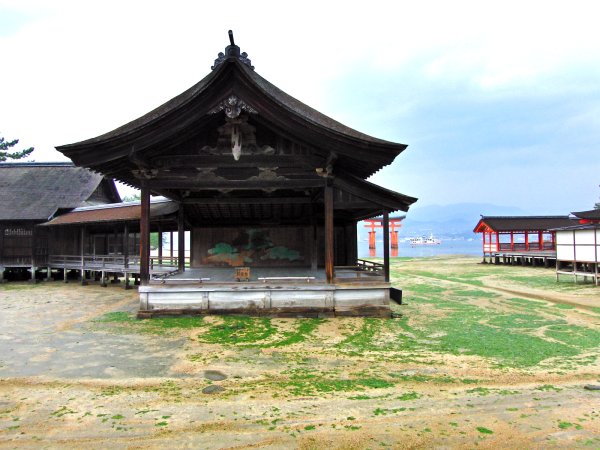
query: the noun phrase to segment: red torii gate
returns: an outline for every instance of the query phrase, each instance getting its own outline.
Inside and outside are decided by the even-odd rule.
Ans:
[[[376,250],[376,228],[383,228],[383,218],[373,218],[371,219],[364,220],[365,224],[365,228],[370,228],[369,235],[369,250]],[[389,219],[391,248],[394,250],[398,250],[398,231],[402,226],[401,222],[407,216],[400,216],[396,217],[390,217]]]

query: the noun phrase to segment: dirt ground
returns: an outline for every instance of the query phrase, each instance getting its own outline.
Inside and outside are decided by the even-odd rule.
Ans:
[[[553,269],[483,265],[473,258],[437,258],[394,261],[393,282],[404,290],[405,305],[393,307],[402,319],[337,318],[324,320],[220,318],[135,320],[138,293],[113,285],[106,288],[49,281],[35,285],[15,283],[0,285],[0,448],[201,448],[205,449],[290,448],[314,449],[379,448],[600,448],[600,391],[583,388],[600,384],[600,289],[566,281],[555,284]]]

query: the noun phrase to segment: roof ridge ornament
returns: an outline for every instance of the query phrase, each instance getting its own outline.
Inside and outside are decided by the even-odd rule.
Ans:
[[[212,114],[215,114],[221,111],[224,111],[226,116],[231,119],[234,119],[240,116],[241,112],[245,111],[251,114],[257,114],[257,111],[249,105],[244,101],[238,98],[235,94],[232,94],[223,100],[215,107],[208,112]]]
[[[214,70],[225,61],[230,58],[236,58],[242,63],[246,65],[251,69],[254,70],[254,66],[252,66],[251,61],[248,57],[248,54],[245,52],[240,53],[240,47],[235,44],[232,30],[228,30],[230,45],[225,48],[225,53],[221,52],[218,53],[218,57],[215,60],[214,65],[210,69]]]

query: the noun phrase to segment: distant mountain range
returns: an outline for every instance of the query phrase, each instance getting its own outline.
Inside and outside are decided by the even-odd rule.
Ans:
[[[480,203],[458,203],[449,205],[435,205],[411,208],[407,214],[399,234],[401,238],[405,237],[425,235],[432,233],[437,237],[444,238],[470,238],[474,236],[473,230],[482,215],[524,215],[531,214],[519,208]]]

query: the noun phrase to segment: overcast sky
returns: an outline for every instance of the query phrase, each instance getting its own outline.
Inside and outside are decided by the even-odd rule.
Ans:
[[[50,1],[0,0],[0,52],[3,67],[0,73],[0,136],[20,139],[22,147],[35,146],[35,161],[65,160],[53,147],[100,135],[138,117],[190,87],[208,73],[218,52],[228,44],[227,30],[233,28],[236,42],[248,54],[258,73],[289,94],[345,124],[373,136],[410,145],[395,161],[372,178],[381,185],[419,198],[419,205],[479,202],[518,207],[531,214],[560,214],[592,208],[600,193],[600,1],[437,2],[321,1],[284,2],[238,1],[209,2],[191,1]]]

